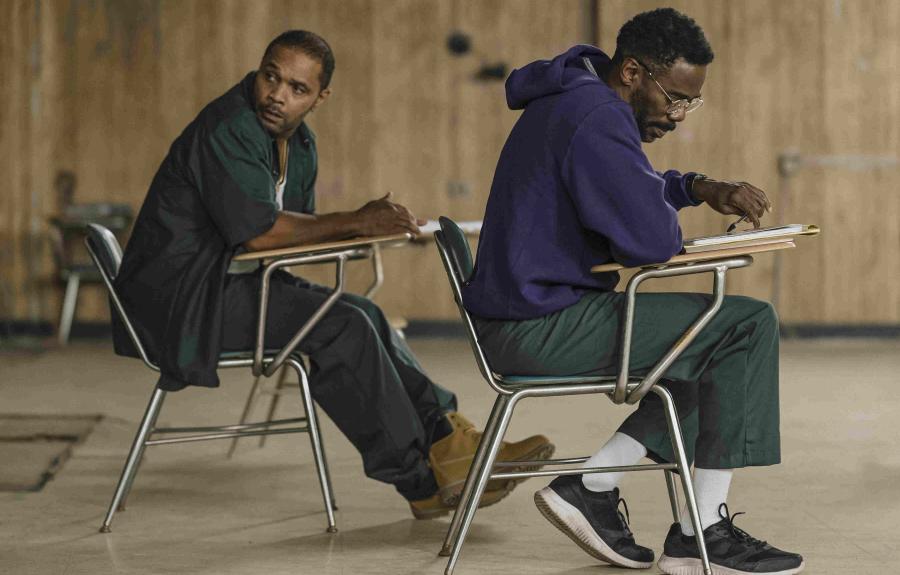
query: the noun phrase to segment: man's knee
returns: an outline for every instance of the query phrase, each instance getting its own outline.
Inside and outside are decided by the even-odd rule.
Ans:
[[[770,302],[745,296],[735,295],[733,296],[726,296],[725,304],[741,310],[740,314],[750,319],[759,325],[764,329],[773,329],[777,331],[779,325],[779,321],[776,310]]]
[[[768,302],[744,296],[729,296],[725,299],[732,305],[738,306],[740,311],[737,316],[741,318],[741,323],[750,327],[753,338],[777,342],[780,334],[780,326],[778,322],[778,314],[772,304]]]
[[[328,349],[334,351],[338,350],[349,353],[358,353],[377,338],[376,330],[367,316],[360,308],[343,301],[337,301],[319,322],[313,330],[309,339],[314,340],[316,351]]]
[[[383,313],[379,306],[369,299],[355,294],[344,294],[341,299],[343,303],[356,308],[363,313],[376,328],[385,321]]]
[[[339,308],[340,315],[344,324],[344,329],[358,337],[361,334],[375,333],[374,325],[365,310],[355,305],[343,302],[339,302],[334,308]]]
[[[779,332],[779,321],[777,313],[774,307],[770,302],[758,300],[754,300],[758,307],[755,317],[758,326],[767,333],[771,333],[777,336]]]

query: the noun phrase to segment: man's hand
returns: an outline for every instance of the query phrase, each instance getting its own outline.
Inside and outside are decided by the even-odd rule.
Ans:
[[[760,219],[766,211],[771,211],[771,204],[764,191],[746,182],[717,181],[710,179],[698,179],[693,182],[691,191],[694,197],[707,203],[712,209],[723,214],[732,214],[745,215],[755,228],[760,228]]]
[[[407,233],[420,234],[418,225],[424,225],[425,220],[416,219],[407,208],[390,200],[391,192],[381,198],[368,202],[354,213],[359,219],[360,230],[363,236],[371,236]]]

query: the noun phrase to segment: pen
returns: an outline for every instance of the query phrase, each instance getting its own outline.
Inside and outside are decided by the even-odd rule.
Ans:
[[[744,214],[736,221],[727,227],[726,231],[726,235],[734,231],[738,224],[739,224],[747,219],[748,215]]]

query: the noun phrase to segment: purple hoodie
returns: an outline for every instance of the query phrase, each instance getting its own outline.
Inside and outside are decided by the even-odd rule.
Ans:
[[[586,70],[581,57],[588,56],[597,70],[604,70],[610,58],[593,46],[579,45],[550,61],[540,60],[513,71],[505,84],[509,108],[524,110],[507,139],[498,162],[486,210],[473,275],[463,289],[464,306],[478,317],[517,320],[536,318],[572,306],[589,290],[612,291],[618,282],[617,273],[590,274],[590,266],[613,261],[629,266],[665,261],[682,249],[682,238],[676,211],[682,207],[699,204],[690,197],[686,186],[693,173],[655,172],[642,150],[639,132],[632,110],[607,84]]]

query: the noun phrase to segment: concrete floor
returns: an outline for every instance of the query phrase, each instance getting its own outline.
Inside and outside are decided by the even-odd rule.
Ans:
[[[328,535],[306,436],[273,437],[263,450],[247,438],[232,461],[225,458],[225,441],[150,448],[125,512],[117,515],[111,534],[97,532],[155,377],[137,361],[114,357],[108,343],[77,343],[39,355],[0,353],[0,413],[99,414],[106,416],[53,480],[39,493],[0,493],[0,574],[265,574],[442,573],[445,561],[436,556],[448,521],[414,521],[402,499],[389,487],[364,478],[358,455],[327,418],[323,427],[338,503],[338,535]],[[783,465],[736,473],[729,502],[732,511],[747,511],[736,523],[754,535],[806,556],[807,574],[889,574],[900,561],[900,449],[896,448],[900,421],[900,341],[791,341],[783,343],[782,396]],[[456,572],[460,575],[481,573],[612,574],[629,572],[598,564],[548,524],[532,505],[532,493],[547,481],[532,478],[501,504],[478,512]],[[592,454],[626,413],[603,398],[578,397],[522,402],[510,429],[511,438],[542,431],[556,442],[559,455]],[[493,398],[479,378],[464,340],[424,340],[410,342],[433,377],[459,393],[463,413],[481,425],[485,421]],[[250,380],[243,372],[229,371],[220,390],[189,390],[168,396],[159,424],[216,423],[237,420]],[[638,541],[659,550],[670,520],[662,474],[645,472],[627,475],[623,485]],[[282,415],[299,412],[299,400],[283,402]]]

